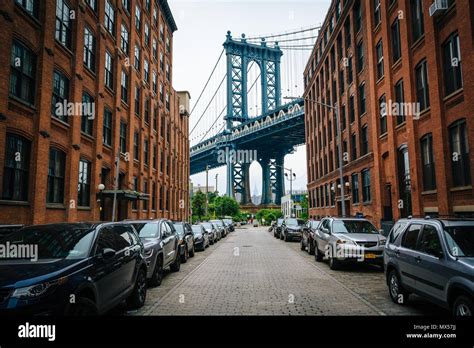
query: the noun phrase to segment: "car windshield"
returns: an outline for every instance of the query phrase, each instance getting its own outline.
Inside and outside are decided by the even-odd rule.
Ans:
[[[135,223],[137,224],[133,224],[138,233],[140,238],[156,238],[158,235],[158,228],[157,224],[153,223]]]
[[[201,234],[202,232],[202,227],[198,225],[193,225],[192,228],[193,233],[196,234]]]
[[[310,227],[313,228],[317,228],[319,225],[320,221],[310,221]]]
[[[203,223],[202,225],[205,229],[209,230],[213,228],[213,226],[209,223]]]
[[[445,228],[445,234],[449,250],[452,255],[458,257],[474,257],[474,226],[467,226],[453,226]]]
[[[174,224],[174,227],[176,231],[179,235],[179,236],[183,236],[184,234],[184,225],[182,224]]]
[[[230,225],[234,222],[232,220],[228,219],[224,220],[225,223],[229,225]]]
[[[281,226],[284,220],[285,219],[278,219],[277,222],[277,226]]]
[[[298,219],[290,219],[286,220],[286,225],[289,226],[300,226],[304,225],[304,220]]]
[[[223,225],[222,221],[218,220],[212,220],[211,222],[216,225],[220,227],[224,226]]]
[[[360,220],[362,221],[348,220],[338,220],[333,222],[333,233],[352,233],[375,234],[379,234],[378,230],[368,221]]]
[[[83,225],[49,225],[45,226],[38,226],[30,227],[19,230],[0,240],[0,245],[5,245],[8,243],[10,249],[15,246],[24,250],[27,245],[34,250],[38,250],[35,253],[38,259],[79,259],[88,257],[89,253],[94,237],[94,228]],[[31,257],[21,257],[27,259]]]

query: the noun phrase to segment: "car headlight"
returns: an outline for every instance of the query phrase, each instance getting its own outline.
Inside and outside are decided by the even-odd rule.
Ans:
[[[356,243],[350,240],[346,240],[338,239],[336,242],[336,244],[354,245],[356,245]]]
[[[385,239],[380,239],[379,241],[379,245],[382,246],[384,246],[386,244],[387,240]]]
[[[146,250],[145,251],[145,257],[147,257],[147,258],[152,256],[153,254],[153,249],[151,248]]]
[[[15,290],[12,295],[12,298],[23,299],[31,299],[39,297],[45,294],[49,291],[55,288],[59,285],[63,284],[67,281],[67,277],[65,277],[55,281],[47,282],[42,283],[31,286],[20,288]]]

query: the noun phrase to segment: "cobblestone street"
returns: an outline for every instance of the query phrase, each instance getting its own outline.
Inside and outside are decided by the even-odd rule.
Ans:
[[[160,287],[149,289],[147,303],[141,310],[127,313],[133,315],[422,315],[445,314],[438,308],[414,295],[407,306],[394,305],[390,300],[384,280],[384,275],[379,268],[360,265],[350,266],[340,271],[331,271],[326,263],[316,263],[313,256],[299,250],[299,243],[287,243],[273,238],[266,228],[255,228],[247,227],[236,231],[205,251],[199,253],[182,266],[180,272],[167,274]]]

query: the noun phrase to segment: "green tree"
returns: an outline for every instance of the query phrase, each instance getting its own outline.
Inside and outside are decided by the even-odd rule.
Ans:
[[[192,210],[193,216],[197,216],[200,220],[205,213],[205,209],[206,199],[205,194],[200,191],[199,191],[194,194],[194,195],[192,199]]]
[[[220,197],[222,196],[215,197],[214,204],[216,216],[220,217],[229,216],[234,216],[240,213],[240,208],[238,202],[234,199],[230,197],[226,196]]]
[[[301,219],[308,219],[308,195],[305,195],[301,203],[302,210]]]

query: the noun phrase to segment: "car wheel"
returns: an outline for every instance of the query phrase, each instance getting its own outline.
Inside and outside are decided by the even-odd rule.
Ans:
[[[406,303],[408,301],[409,293],[402,287],[401,283],[400,278],[397,271],[393,270],[389,273],[388,277],[388,281],[389,293],[391,298],[394,303],[402,305]]]
[[[181,263],[186,263],[189,256],[188,253],[188,249],[187,245],[185,245],[185,249],[183,254],[181,256]]]
[[[474,313],[474,304],[472,300],[466,296],[462,295],[458,296],[454,303],[453,308],[453,316],[472,316]]]
[[[181,261],[181,257],[179,256],[177,256],[175,260],[171,265],[170,267],[171,271],[176,272],[178,272],[180,269]]]
[[[132,293],[127,300],[128,307],[132,309],[137,309],[143,307],[146,299],[147,290],[146,281],[146,269],[140,269],[138,273],[137,278],[134,289]]]
[[[163,267],[161,258],[159,258],[155,266],[155,269],[151,278],[149,281],[150,286],[155,287],[160,286],[162,281],[164,270],[163,272]]]
[[[315,261],[318,262],[322,262],[323,260],[323,255],[320,251],[318,246],[316,242],[314,248],[315,257]]]
[[[195,248],[193,243],[193,246],[189,254],[190,257],[194,257],[195,255]]]
[[[303,238],[301,238],[300,243],[300,250],[303,251],[305,250],[305,247],[303,242]]]
[[[309,254],[310,255],[314,255],[315,253],[315,249],[314,245],[312,241],[308,240],[308,245],[307,250]]]
[[[289,236],[288,238],[287,234],[284,235],[284,240],[285,242],[289,242]]]
[[[341,266],[341,261],[334,257],[330,256],[329,261],[329,266],[331,270],[339,270]]]
[[[76,302],[68,305],[65,312],[65,316],[94,316],[98,315],[98,310],[96,304],[91,300],[87,298],[83,297],[79,297]]]

